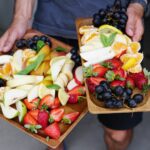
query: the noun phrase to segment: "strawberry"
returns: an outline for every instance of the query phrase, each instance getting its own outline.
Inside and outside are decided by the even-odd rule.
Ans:
[[[135,84],[133,78],[132,79],[129,75],[126,79],[126,87],[131,88],[133,89],[135,86]]]
[[[54,123],[45,128],[44,131],[47,136],[49,136],[54,139],[58,139],[60,137],[61,133],[59,126],[57,122]]]
[[[34,109],[36,110],[32,110],[28,112],[36,121],[38,119],[39,109]]]
[[[123,80],[127,77],[127,73],[121,68],[117,69],[114,69],[113,71],[115,75],[115,79],[119,80]]]
[[[36,125],[38,124],[36,120],[28,113],[27,113],[24,118],[23,122],[25,123],[23,124]]]
[[[111,82],[110,86],[113,88],[117,86],[121,86],[124,87],[125,85],[125,81],[115,80]]]
[[[115,58],[111,59],[110,59],[106,61],[103,63],[102,64],[103,66],[108,68],[111,69],[116,69],[121,68],[122,64],[123,65],[121,61],[119,59]]]
[[[106,68],[100,65],[101,64],[95,64],[97,65],[93,65],[93,71],[92,71],[94,75],[100,77],[104,77],[105,73],[107,72],[108,68]]]
[[[64,113],[64,109],[62,108],[59,108],[51,110],[50,115],[49,122],[51,123],[55,121],[58,122],[62,120]]]
[[[54,102],[54,100],[52,96],[50,95],[46,95],[45,97],[41,99],[39,106],[40,110],[44,105],[45,108],[45,106],[49,108],[52,106],[53,106]]]
[[[38,125],[39,123],[42,127],[42,129],[45,129],[48,125],[49,113],[47,111],[43,110],[41,110],[38,114],[38,119],[37,117]]]
[[[36,98],[34,99],[30,102],[29,103],[27,99],[24,99],[24,104],[26,105],[27,109],[32,110],[37,108],[39,104],[39,100],[40,102],[39,98]]]
[[[72,90],[68,92],[68,94],[72,94],[79,95],[80,96],[85,95],[85,87],[83,86],[78,86],[72,89]]]
[[[73,113],[65,114],[63,117],[63,122],[66,124],[71,124],[78,118],[80,113],[78,112],[71,112]]]
[[[122,52],[115,56],[115,58],[119,58],[124,54],[126,53],[126,50],[123,50]]]
[[[70,96],[68,100],[68,103],[73,104],[79,103],[78,102],[78,95],[76,94],[71,94],[68,96]]]
[[[60,102],[58,98],[55,98],[53,103],[51,107],[51,109],[54,109],[59,107],[60,106]]]

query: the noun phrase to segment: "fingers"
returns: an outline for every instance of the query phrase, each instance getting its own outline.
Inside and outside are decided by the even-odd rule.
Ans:
[[[8,32],[6,32],[0,39],[0,52],[2,52],[6,42],[8,38]]]
[[[140,41],[142,38],[144,31],[144,26],[142,20],[143,19],[138,19],[140,20],[137,20],[135,29],[135,33],[133,37],[133,41]]]

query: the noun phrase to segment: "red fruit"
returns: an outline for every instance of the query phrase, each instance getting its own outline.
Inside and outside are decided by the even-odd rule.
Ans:
[[[134,80],[129,76],[126,78],[126,87],[131,88],[133,89],[135,86]]]
[[[60,107],[60,102],[58,98],[55,98],[53,103],[51,107],[51,109],[54,109]]]
[[[126,50],[123,50],[123,51],[116,56],[114,57],[119,58],[122,56],[122,55],[126,53]]]
[[[115,80],[111,82],[110,86],[113,88],[117,86],[121,86],[124,87],[125,85],[125,81]]]
[[[145,87],[143,86],[148,84],[148,79],[147,78],[143,78],[139,80],[136,81],[138,82],[135,82],[135,83],[138,88],[139,89],[141,90]]]
[[[44,131],[47,136],[49,136],[54,139],[58,139],[60,137],[61,133],[58,123],[54,122],[56,123],[54,123],[50,125],[46,128],[45,127]]]
[[[118,80],[121,80],[126,78],[127,77],[127,73],[121,68],[117,69],[114,69],[113,71],[116,77],[118,77]]]
[[[32,110],[27,113],[30,114],[36,121],[38,118],[39,110],[37,109],[33,110]]]
[[[91,83],[95,85],[95,86],[99,85],[101,81],[105,81],[106,79],[105,78],[97,77],[90,77],[89,79]]]
[[[68,102],[68,103],[73,104],[79,103],[78,102],[78,95],[74,94],[70,94],[70,96]]]
[[[62,108],[59,108],[51,110],[50,115],[49,122],[51,123],[55,121],[58,122],[62,120],[64,113],[64,109]]]
[[[88,88],[90,92],[90,93],[94,93],[95,91],[95,89],[96,85],[90,81],[90,78],[87,78],[86,81]]]
[[[42,129],[44,129],[48,126],[48,122],[49,116],[48,112],[44,110],[43,110],[39,112],[37,122],[38,120],[38,125],[39,123],[42,127]]]
[[[27,113],[24,118],[23,122],[25,123],[23,124],[36,125],[38,124],[36,120],[28,113]]]
[[[49,109],[52,105],[53,107],[54,101],[54,100],[52,96],[50,95],[49,95],[45,96],[45,97],[41,99],[39,106],[40,110],[42,107],[43,106],[47,106]]]
[[[78,86],[74,88],[67,93],[69,94],[73,94],[81,96],[85,95],[85,87],[83,86]]]
[[[104,76],[107,71],[109,69],[102,66],[99,64],[94,66],[93,67],[93,72],[96,76],[100,77],[104,77]]]
[[[122,68],[120,67],[123,65],[121,61],[119,59],[115,58],[114,58],[106,61],[105,60],[106,66],[108,63],[109,67],[109,68],[114,69]]]
[[[65,114],[63,117],[63,122],[66,124],[71,124],[78,118],[80,113],[78,112],[72,112],[74,113]]]
[[[39,104],[39,98],[36,98],[34,99],[30,102],[29,103],[27,99],[24,99],[24,104],[26,105],[27,109],[32,110],[37,108]]]

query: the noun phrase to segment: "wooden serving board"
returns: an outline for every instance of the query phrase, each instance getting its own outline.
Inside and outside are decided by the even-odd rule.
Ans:
[[[62,134],[60,138],[57,140],[51,139],[48,141],[47,142],[45,137],[46,137],[42,132],[39,134],[35,134],[27,131],[18,121],[18,119],[15,119],[11,120],[7,119],[3,116],[1,110],[0,113],[0,118],[1,118],[6,121],[10,124],[19,129],[28,135],[36,139],[44,144],[45,144],[49,147],[56,149],[60,144],[67,136],[79,122],[86,114],[88,110],[87,109],[87,103],[88,102],[84,101],[80,104],[76,104],[72,105],[66,104],[68,105],[64,106],[65,112],[68,112],[72,110],[78,111],[80,112],[80,116],[78,118],[73,124],[69,125],[65,125],[62,123],[59,124]],[[51,37],[50,38],[50,39],[52,43],[52,49],[54,49],[58,46],[60,46],[64,48],[69,52],[71,48],[70,46],[63,43]],[[30,30],[25,34],[24,38],[30,38],[34,36],[35,35],[43,35],[43,34],[35,30]]]
[[[100,103],[96,98],[91,95],[86,84],[86,83],[85,81],[86,91],[87,100],[88,108],[89,112],[93,114],[104,114],[121,113],[125,113],[142,112],[146,112],[150,111],[150,90],[147,94],[144,98],[144,99],[143,103],[139,105],[139,106],[135,108],[131,108],[125,107],[126,108],[114,109],[106,108],[102,107]],[[81,35],[79,33],[79,28],[84,25],[92,25],[92,19],[90,18],[80,18],[76,20],[76,27],[78,39],[79,47],[83,46],[81,44]],[[83,63],[83,60],[82,61]]]

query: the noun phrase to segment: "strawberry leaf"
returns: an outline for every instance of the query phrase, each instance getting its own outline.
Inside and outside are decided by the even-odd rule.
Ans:
[[[146,84],[144,85],[143,86],[142,93],[147,93],[148,92],[150,88],[150,84]]]
[[[54,49],[58,52],[65,52],[66,50],[66,49],[60,46],[59,46]]]
[[[89,77],[93,76],[93,67],[91,66],[87,67],[83,67],[83,71],[84,77]],[[95,73],[95,75],[96,75],[96,74]]]
[[[107,80],[107,81],[111,82],[115,80],[115,76],[114,72],[109,70],[108,72],[107,70],[107,74],[106,72],[105,76]]]
[[[102,66],[109,69],[112,69],[113,67],[111,62],[104,62],[100,64],[102,65]]]
[[[55,84],[50,84],[52,85],[48,85],[47,88],[58,90],[61,88],[59,85]]]

